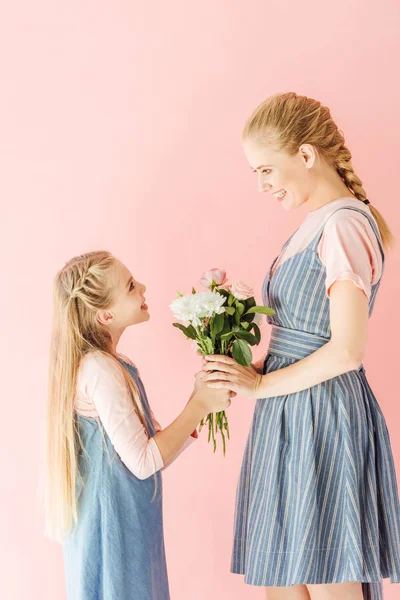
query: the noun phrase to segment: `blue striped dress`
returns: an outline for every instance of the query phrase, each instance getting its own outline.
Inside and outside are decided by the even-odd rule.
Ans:
[[[352,581],[361,582],[365,600],[382,600],[382,577],[400,583],[400,509],[395,471],[388,432],[384,417],[362,367],[297,393],[257,401],[243,460],[237,492],[232,563],[231,572],[245,575],[245,583],[258,586],[289,586],[295,584],[339,583]],[[264,374],[283,368],[309,355],[330,340],[329,300],[325,287],[326,270],[316,252],[323,230],[323,225],[313,240],[303,251],[283,261],[271,275],[275,260],[263,283],[263,302],[275,309],[276,315],[267,318],[272,327],[270,344],[264,364]],[[345,208],[361,212],[369,221],[376,235],[384,259],[380,235],[375,220],[365,211],[345,205]],[[372,286],[369,309],[371,315],[380,281]]]

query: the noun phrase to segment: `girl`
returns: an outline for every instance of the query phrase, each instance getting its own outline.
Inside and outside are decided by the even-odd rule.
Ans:
[[[381,281],[385,258],[384,249],[392,242],[389,228],[376,208],[372,207],[350,161],[351,155],[328,109],[315,100],[290,93],[271,97],[257,108],[245,126],[243,137],[245,155],[258,178],[259,190],[268,192],[288,211],[305,204],[310,211],[299,229],[286,242],[268,272],[263,285],[263,301],[277,312],[267,320],[273,326],[268,354],[262,364],[244,368],[228,357],[209,356],[204,370],[218,370],[206,376],[211,388],[231,390],[258,399],[243,461],[237,496],[232,571],[245,575],[245,583],[266,587],[268,600],[378,600],[382,598],[381,577],[400,582],[400,511],[395,471],[385,419],[369,385],[362,362],[367,336],[367,326]]]
[[[162,484],[160,471],[197,437],[196,426],[206,414],[222,410],[230,404],[229,391],[208,390],[202,380],[203,376],[197,376],[194,391],[182,413],[164,431],[155,420],[136,366],[116,351],[119,340],[126,327],[150,320],[144,296],[145,286],[135,280],[125,266],[108,252],[93,252],[71,259],[57,275],[54,288],[54,320],[50,367],[48,498],[48,531],[51,537],[64,541],[64,553],[68,598],[72,600],[168,600],[169,596],[163,536],[162,511]]]

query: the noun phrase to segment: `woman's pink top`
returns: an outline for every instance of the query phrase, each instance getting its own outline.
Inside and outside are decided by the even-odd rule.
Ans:
[[[168,463],[164,464],[160,451],[154,438],[149,438],[135,410],[131,395],[121,371],[112,359],[97,352],[91,352],[82,359],[78,373],[75,400],[75,411],[84,417],[99,418],[115,450],[126,467],[138,478],[145,479],[172,463],[182,451],[194,441],[195,437],[190,436],[186,441],[177,455]],[[160,425],[151,412],[156,432],[161,431]]]
[[[370,208],[362,202],[351,198],[341,198],[309,213],[291,239],[287,247],[279,257],[274,266],[274,270],[287,259],[304,250],[311,242],[326,222],[317,250],[318,255],[326,269],[326,290],[328,297],[333,283],[339,280],[349,280],[362,290],[369,300],[372,285],[379,281],[382,273],[382,256],[376,236],[368,219],[362,214],[353,210],[337,209],[346,206],[354,207],[371,216]]]

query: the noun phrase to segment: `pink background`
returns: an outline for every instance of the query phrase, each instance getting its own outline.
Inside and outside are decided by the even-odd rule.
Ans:
[[[282,1],[222,2],[217,0],[156,2],[39,0],[7,3],[0,18],[0,59],[1,63],[0,130],[2,284],[2,400],[0,552],[0,596],[6,600],[58,600],[65,597],[61,548],[43,538],[42,469],[48,347],[51,312],[51,281],[57,269],[74,254],[93,249],[111,249],[146,286],[152,320],[127,333],[120,348],[138,362],[158,420],[167,425],[186,402],[199,361],[180,333],[171,327],[172,317],[168,307],[177,290],[188,292],[204,270],[216,266],[254,286],[259,301],[263,277],[278,249],[304,216],[300,211],[286,215],[272,198],[257,193],[256,180],[245,161],[240,142],[242,124],[254,106],[272,92],[294,90],[317,98],[329,105],[352,150],[355,165],[371,198],[399,234],[400,214],[397,184],[399,166],[400,88],[395,73],[400,51],[398,0],[382,0],[378,5],[359,0],[305,3]],[[213,456],[204,436],[165,475],[165,531],[172,600],[262,599],[264,590],[243,585],[242,577],[229,574],[234,498],[240,464],[254,403],[238,397],[229,414],[233,439],[226,458]],[[386,416],[400,478],[400,410],[398,406],[398,254],[391,254],[374,315],[365,363],[371,383]],[[395,600],[400,587],[387,585],[387,600]],[[256,356],[267,349],[268,327]]]

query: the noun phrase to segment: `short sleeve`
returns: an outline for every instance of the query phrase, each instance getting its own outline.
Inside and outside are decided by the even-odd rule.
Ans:
[[[327,220],[317,251],[318,255],[326,269],[326,292],[329,297],[332,284],[339,280],[349,280],[362,290],[369,300],[371,293],[371,286],[380,279],[382,272],[382,256],[376,235],[367,217],[355,211],[342,209],[336,212]]]
[[[79,370],[77,391],[86,398],[88,404],[93,404],[108,436],[121,460],[132,473],[140,479],[145,479],[164,467],[162,456],[154,439],[149,437],[136,412],[130,392],[123,375],[118,366],[111,358],[93,351],[84,357]]]

